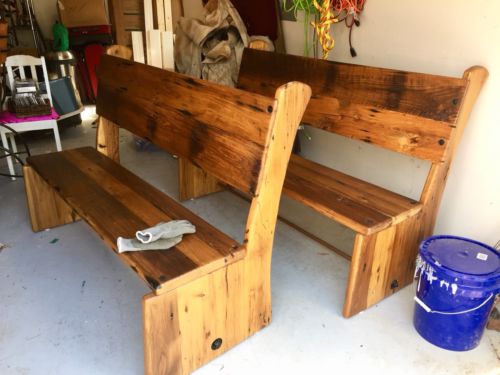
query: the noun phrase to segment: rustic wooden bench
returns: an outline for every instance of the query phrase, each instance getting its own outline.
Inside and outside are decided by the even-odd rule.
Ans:
[[[115,253],[117,237],[132,238],[136,230],[174,219],[187,219],[196,226],[196,233],[185,236],[181,243],[170,250],[116,253],[153,291],[143,298],[145,374],[184,374],[189,373],[267,325],[271,318],[270,274],[272,246],[280,195],[296,131],[310,96],[310,87],[298,82],[288,83],[278,88],[273,98],[225,87],[110,56],[104,56],[99,67],[99,89],[96,112],[102,117],[98,129],[98,150],[89,147],[30,157],[24,169],[27,201],[33,230],[37,231],[83,219]],[[122,127],[170,152],[181,156],[212,174],[225,183],[250,195],[252,199],[243,244],[238,243],[175,201],[127,170],[118,163],[118,127]]]
[[[342,315],[349,317],[365,309],[412,282],[416,255],[420,241],[432,233],[440,201],[451,162],[471,109],[488,73],[483,67],[473,67],[465,71],[462,79],[340,63],[255,50],[245,49],[238,79],[238,88],[271,97],[276,87],[289,80],[298,80],[312,86],[312,96],[303,118],[304,123],[322,130],[385,148],[392,151],[431,162],[431,166],[419,200],[417,201],[295,155],[291,157],[283,192],[289,197],[311,208],[355,232],[350,269]],[[213,177],[182,160],[180,166],[180,199],[188,199],[219,190],[221,185]]]

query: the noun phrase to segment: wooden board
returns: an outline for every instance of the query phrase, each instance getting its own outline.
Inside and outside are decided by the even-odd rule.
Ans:
[[[144,6],[142,0],[108,0],[109,12],[114,35],[115,39],[115,43],[122,45],[131,46],[131,31],[140,31],[144,30]]]
[[[284,82],[292,80],[302,81],[310,85],[313,91],[313,96],[302,121],[313,126],[348,137],[360,140],[423,159],[434,161],[442,161],[447,148],[451,132],[454,128],[467,82],[461,78],[454,78],[338,63],[328,61],[247,49],[244,53],[238,80],[238,87],[256,93],[271,96],[276,88]]]
[[[119,151],[119,127],[115,124],[108,120],[100,116],[96,133],[96,148],[99,152],[117,162],[121,161],[120,160]]]
[[[109,56],[103,56],[99,70],[99,92],[97,102],[97,113],[102,116],[178,156],[187,158],[196,165],[228,184],[251,195],[255,194],[256,185],[262,161],[262,151],[268,135],[270,121],[274,110],[275,100],[246,92],[229,88],[168,71],[126,61]],[[121,77],[130,77],[125,82]]]
[[[253,286],[245,281],[244,274],[244,261],[238,261],[181,287],[170,293],[158,296],[151,294],[145,296],[143,300],[145,369],[145,375],[167,374],[172,375],[187,375],[214,358],[222,354],[255,332],[249,326],[250,316],[258,311],[251,312],[248,308],[249,287]],[[216,339],[220,339],[220,346],[213,346]]]
[[[153,12],[153,0],[144,0],[144,21],[146,34],[149,31],[154,29]]]
[[[162,61],[162,65],[163,69],[172,70],[170,71],[175,71],[174,52],[174,44],[173,33],[170,31],[161,32],[161,43]]]
[[[343,316],[348,318],[366,309],[411,283],[413,279],[416,257],[418,250],[418,244],[421,239],[418,229],[420,216],[415,216],[399,224],[385,229],[375,234],[366,236],[357,233],[353,249],[352,262],[350,269],[343,310]]]
[[[79,219],[77,213],[61,199],[57,193],[29,166],[23,166],[23,172],[25,183],[25,192],[32,229],[35,232],[62,225],[73,222]]]
[[[132,42],[133,54],[133,60],[136,62],[145,64],[144,63],[146,62],[145,58],[144,49],[143,32],[136,31],[131,33]]]
[[[138,274],[157,294],[169,291],[203,274],[219,268],[244,256],[244,250],[239,248],[239,244],[185,208],[110,159],[104,156],[92,148],[82,148],[62,152],[33,156],[28,159],[29,164],[59,195],[73,210],[93,228],[109,247],[116,251],[116,241],[118,237],[133,238],[136,231],[155,225],[159,222],[175,219],[186,219],[193,223],[197,230],[196,234],[186,235],[181,243],[168,251],[148,251],[117,254],[120,258]]]
[[[370,234],[398,223],[420,212],[423,204],[364,181],[334,170],[298,156],[293,155],[288,168],[284,191],[288,196],[312,208],[326,216],[346,226],[359,233]]]
[[[216,179],[209,175],[204,171],[182,158],[179,158],[178,166],[179,176],[179,200],[185,200],[216,192],[223,190],[223,185]]]
[[[146,30],[146,44],[147,64],[159,68],[163,68],[162,57],[162,51],[161,32],[158,30]]]

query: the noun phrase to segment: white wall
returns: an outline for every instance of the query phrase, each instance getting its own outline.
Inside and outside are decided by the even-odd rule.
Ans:
[[[52,39],[52,26],[58,18],[57,7],[57,0],[33,0],[34,11],[36,16],[37,21],[41,29],[43,35],[45,39]]]
[[[57,10],[57,0],[33,0],[34,11],[36,16],[37,21],[41,29],[43,35],[45,39],[52,39],[52,27],[56,20],[60,19],[59,18]],[[107,8],[107,0],[104,0],[105,5]]]
[[[450,173],[439,213],[435,232],[467,236],[494,245],[500,238],[500,122],[500,20],[500,1],[490,0],[476,0],[471,8],[471,1],[461,0],[376,0],[369,0],[366,4],[361,20],[361,26],[353,31],[353,42],[358,54],[356,58],[350,58],[345,25],[334,26],[335,47],[331,59],[337,61],[460,77],[465,69],[473,65],[482,65],[489,70],[490,76],[475,106],[459,147]],[[409,196],[418,197],[428,164],[380,150],[372,146],[334,136],[325,136],[323,132],[311,130],[312,142],[303,141],[304,154],[324,164],[334,166]],[[288,53],[301,54],[303,47],[302,24],[283,22]],[[397,176],[406,170],[403,178]]]

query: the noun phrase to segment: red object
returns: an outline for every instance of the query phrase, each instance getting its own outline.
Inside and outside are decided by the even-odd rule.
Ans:
[[[8,111],[4,111],[0,113],[0,122],[7,124],[12,123],[17,123],[48,120],[54,119],[58,119],[60,117],[59,116],[53,107],[51,110],[52,113],[49,115],[37,116],[22,118],[18,118],[15,114]]]
[[[91,44],[84,47],[84,54],[89,78],[94,98],[97,96],[97,82],[96,69],[100,62],[101,56],[105,53],[105,49],[102,45],[98,44]]]
[[[276,4],[276,0],[231,0],[241,17],[247,28],[248,35],[252,36],[257,35],[262,35],[267,36],[272,40],[276,40],[278,37],[278,18]]]
[[[108,44],[113,44],[111,25],[96,25],[92,26],[78,27],[68,28],[69,41],[71,47],[82,46],[93,43]]]

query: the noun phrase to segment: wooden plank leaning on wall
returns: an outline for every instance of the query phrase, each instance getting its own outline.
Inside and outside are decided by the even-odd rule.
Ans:
[[[144,0],[108,0],[110,17],[113,28],[116,44],[132,46],[131,31],[145,31],[144,6]],[[171,0],[172,22],[174,30],[178,20],[184,13],[182,0]],[[156,14],[161,7],[158,3],[167,1],[169,0],[157,0],[153,9],[153,16],[156,20],[155,25],[160,26],[164,24],[164,17],[157,17]]]

